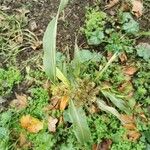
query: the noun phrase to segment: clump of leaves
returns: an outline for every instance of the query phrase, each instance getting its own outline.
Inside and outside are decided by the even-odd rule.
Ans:
[[[137,54],[138,56],[142,58],[146,61],[149,61],[150,59],[150,44],[146,43],[140,43],[136,46]]]
[[[19,70],[13,67],[9,67],[11,68],[6,69],[8,70],[0,69],[0,85],[1,83],[0,91],[0,95],[4,95],[3,96],[10,93],[12,90],[14,86],[15,85],[19,84],[22,79],[21,74]]]
[[[122,30],[126,32],[126,33],[133,34],[137,33],[139,30],[139,23],[136,22],[133,18],[130,13],[125,12],[121,14],[120,18],[122,26]]]
[[[134,41],[129,39],[130,38],[126,37],[120,33],[114,32],[116,33],[112,33],[110,37],[110,39],[109,37],[107,43],[108,41],[108,43],[105,48],[107,51],[116,52],[122,52],[124,51],[128,53],[132,53],[133,52],[133,48],[132,46]]]
[[[82,30],[84,34],[85,34],[88,41],[88,44],[91,45],[98,45],[103,42],[104,36],[104,26],[106,22],[105,19],[106,21],[106,13],[103,12],[95,9],[90,8],[89,10],[88,8],[86,15],[85,26]]]
[[[139,71],[136,75],[136,76],[133,81],[135,88],[136,88],[135,95],[134,95],[136,100],[139,101],[145,105],[149,105],[150,103],[150,98],[149,94],[150,90],[149,88],[150,80],[150,70],[149,72],[150,67],[150,63],[148,62],[146,63],[141,63],[143,64],[139,67],[141,67]]]

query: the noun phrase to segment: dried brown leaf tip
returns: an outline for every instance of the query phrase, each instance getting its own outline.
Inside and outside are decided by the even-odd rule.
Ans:
[[[26,108],[28,104],[27,100],[27,96],[24,94],[18,95],[20,94],[15,93],[16,97],[16,99],[15,99],[10,102],[10,106],[13,107],[17,108],[18,109],[22,109]]]
[[[107,6],[106,4],[105,9],[109,9],[114,6],[120,1],[118,0],[108,0],[107,2]]]
[[[58,121],[58,119],[56,118],[54,118],[50,116],[48,119],[48,130],[51,132],[56,132],[56,125]]]
[[[143,12],[143,4],[141,0],[132,0],[132,13],[138,18],[142,16]]]

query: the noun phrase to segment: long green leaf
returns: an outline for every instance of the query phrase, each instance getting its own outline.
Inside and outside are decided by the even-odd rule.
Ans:
[[[97,102],[99,108],[104,111],[112,114],[117,117],[120,121],[122,121],[121,118],[121,116],[118,111],[114,108],[109,106],[102,100],[98,99]]]
[[[121,110],[127,113],[130,111],[128,107],[126,102],[123,100],[119,98],[118,98],[113,94],[109,92],[102,90],[101,91],[105,97],[109,98],[110,101],[117,107]]]
[[[43,46],[44,52],[43,63],[45,71],[48,77],[53,81],[55,81],[56,77],[56,42],[57,26],[58,18],[59,14],[64,8],[67,4],[68,0],[61,0],[59,7],[58,12],[56,16],[56,17],[53,18],[48,25],[48,26],[44,34],[43,41]]]
[[[60,70],[56,67],[56,75],[59,80],[61,80],[64,84],[65,85],[67,86],[65,87],[69,87],[69,81],[68,80]]]
[[[68,116],[70,120],[73,124],[74,130],[75,135],[79,143],[84,144],[85,142],[89,142],[90,140],[90,132],[86,119],[85,113],[81,107],[79,108],[78,108],[75,106],[73,101],[71,99],[68,111]]]

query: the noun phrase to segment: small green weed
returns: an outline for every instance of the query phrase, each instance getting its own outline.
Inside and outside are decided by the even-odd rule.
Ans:
[[[5,95],[10,94],[12,91],[13,87],[21,82],[22,78],[21,74],[19,70],[13,67],[11,67],[5,70],[3,69],[0,69],[0,85],[1,83],[0,91],[0,95],[4,96]]]

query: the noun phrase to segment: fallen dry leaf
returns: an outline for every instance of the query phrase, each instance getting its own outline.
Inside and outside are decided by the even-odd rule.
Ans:
[[[119,56],[120,61],[123,63],[127,61],[127,57],[125,53],[121,53]]]
[[[32,43],[31,47],[33,50],[37,50],[37,49],[41,48],[42,44],[42,41],[34,41],[36,42]]]
[[[134,90],[133,86],[131,81],[127,81],[125,82],[118,87],[118,91],[122,92],[123,93],[128,97],[126,98],[131,98],[133,96]]]
[[[134,141],[138,140],[140,138],[141,134],[137,131],[133,130],[134,131],[128,131],[128,132],[127,136],[129,140]]]
[[[102,141],[102,142],[98,144],[94,144],[92,148],[92,150],[110,150],[111,149],[112,141],[110,139],[106,139]]]
[[[121,6],[121,10],[126,12],[130,11],[130,6],[128,2],[124,1],[123,1]]]
[[[107,54],[107,60],[110,60],[113,55],[113,53],[108,51]]]
[[[108,3],[105,7],[105,9],[109,9],[114,6],[120,1],[118,0],[108,0]]]
[[[125,66],[125,69],[124,67],[123,72],[127,75],[133,75],[137,72],[137,68],[133,66]]]
[[[141,0],[132,0],[132,13],[138,18],[142,16],[143,12],[143,4]]]
[[[69,97],[68,96],[64,96],[61,98],[60,105],[60,110],[65,110],[65,109],[67,106],[69,101]]]
[[[31,148],[31,143],[28,141],[27,140],[26,136],[22,133],[20,133],[19,138],[19,147],[23,149],[29,149],[30,146]]]
[[[55,96],[50,99],[50,104],[42,109],[45,111],[48,111],[54,109],[59,109],[59,105],[61,98],[57,96]]]
[[[96,113],[100,111],[99,107],[98,109],[93,103],[88,109],[91,114],[92,114]]]
[[[130,124],[125,124],[124,127],[129,130],[136,130],[136,125],[133,123],[128,123]]]
[[[17,108],[18,109],[22,109],[26,108],[28,104],[27,101],[27,96],[24,94],[20,95],[16,93],[15,92],[16,98],[17,99],[15,99],[10,102],[10,106],[13,107]]]
[[[121,119],[125,124],[134,123],[135,121],[133,116],[125,115],[121,115]]]
[[[51,132],[56,132],[56,125],[58,121],[58,119],[56,118],[54,118],[50,116],[48,119],[48,130]]]
[[[27,116],[22,116],[20,120],[21,126],[31,133],[37,133],[41,130],[43,129],[43,122],[42,122],[35,118],[29,115],[25,115]]]

